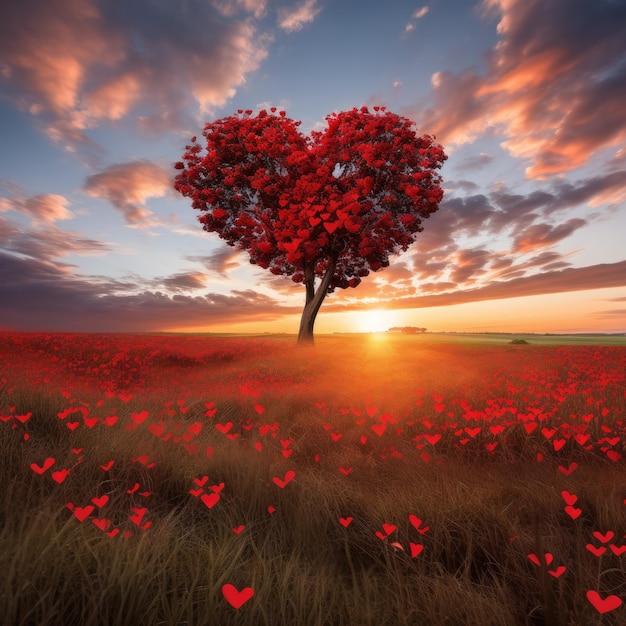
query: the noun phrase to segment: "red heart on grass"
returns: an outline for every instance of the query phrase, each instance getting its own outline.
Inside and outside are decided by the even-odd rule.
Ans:
[[[82,522],[93,512],[95,507],[91,505],[84,507],[73,507],[73,513],[78,520]]]
[[[236,609],[238,609],[253,597],[255,591],[250,587],[246,587],[239,591],[231,584],[226,583],[222,587],[222,593],[227,602]]]
[[[339,520],[340,524],[344,527],[346,528],[350,525],[353,520],[353,517],[340,517]]]
[[[598,531],[594,531],[593,536],[598,539],[601,543],[606,543],[611,540],[614,536],[614,532],[612,531],[607,531],[607,533],[603,534],[602,533]]]
[[[569,493],[569,492],[565,490],[561,492],[562,497],[568,506],[569,505],[573,505],[577,502],[578,496],[574,494]]]
[[[98,507],[98,508],[102,508],[109,500],[109,496],[105,494],[106,495],[104,495],[100,497],[96,497],[92,498],[92,503]]]
[[[602,555],[606,552],[606,547],[602,546],[598,547],[593,546],[593,544],[586,544],[586,549],[596,556],[598,556],[598,557]]]
[[[422,520],[413,514],[409,514],[409,520],[410,522],[419,533],[422,534],[426,533],[429,529],[429,527],[420,528],[421,524],[422,524]]]
[[[285,475],[283,480],[278,477],[273,477],[272,480],[278,487],[283,488],[295,477],[296,473],[292,470],[288,470]]]
[[[201,501],[210,509],[221,499],[219,493],[213,492],[205,494],[201,497]]]
[[[576,519],[581,515],[582,511],[582,509],[573,507],[574,506],[566,506],[564,510],[571,518],[575,520]]]
[[[410,541],[411,554],[412,558],[415,558],[423,551],[424,547],[422,544],[418,544],[411,542]]]
[[[548,573],[555,578],[559,578],[566,570],[566,566],[561,565],[555,570],[548,570]]]
[[[54,481],[60,484],[61,483],[65,480],[65,478],[69,475],[70,471],[69,469],[64,469],[53,472],[51,476]]]
[[[599,613],[603,614],[611,611],[621,606],[622,600],[618,597],[614,595],[610,595],[603,599],[596,590],[592,590],[587,591],[586,596],[589,601]]]
[[[40,466],[35,463],[31,463],[30,468],[36,473],[41,475],[55,463],[55,459],[50,457],[45,460],[41,466]]]

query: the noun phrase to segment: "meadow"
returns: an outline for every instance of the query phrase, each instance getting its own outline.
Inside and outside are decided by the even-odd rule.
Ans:
[[[351,335],[317,337],[315,347],[297,346],[291,336],[242,337],[21,333],[1,333],[0,338],[0,612],[6,625],[279,625],[620,626],[626,622],[626,348],[574,340],[562,346],[556,338],[514,346],[504,337]]]

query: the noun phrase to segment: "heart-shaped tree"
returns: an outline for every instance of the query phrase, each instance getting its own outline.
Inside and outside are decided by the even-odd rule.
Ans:
[[[175,189],[191,199],[193,208],[201,212],[199,219],[205,230],[216,233],[230,245],[248,251],[252,263],[305,285],[306,301],[301,320],[298,341],[312,341],[315,318],[326,295],[338,288],[356,287],[366,275],[389,265],[389,255],[405,251],[423,229],[422,221],[436,211],[443,195],[437,171],[448,157],[430,135],[417,136],[414,122],[378,107],[371,111],[364,107],[327,116],[327,130],[306,136],[299,132],[300,123],[287,117],[284,111],[260,111],[256,116],[245,110],[205,125],[206,151],[193,137],[176,169]]]

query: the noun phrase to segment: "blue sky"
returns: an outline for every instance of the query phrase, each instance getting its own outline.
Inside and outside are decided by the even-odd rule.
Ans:
[[[296,332],[304,297],[303,287],[248,265],[247,257],[201,229],[188,201],[172,190],[173,169],[191,135],[199,134],[205,123],[241,110],[277,106],[302,123],[303,132],[324,128],[326,114],[356,107],[380,105],[415,121],[420,132],[435,134],[450,156],[443,169],[445,198],[411,248],[380,273],[370,275],[359,287],[328,296],[317,320],[316,331],[376,330],[411,324],[434,330],[540,332],[626,332],[626,256],[622,233],[626,232],[626,46],[626,3],[614,0],[537,0],[431,1],[229,0],[162,2],[148,0],[114,3],[92,0],[27,0],[0,8],[0,328],[23,330],[98,331],[211,330]]]

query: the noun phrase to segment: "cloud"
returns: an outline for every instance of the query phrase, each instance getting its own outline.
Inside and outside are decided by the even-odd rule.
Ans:
[[[203,256],[192,256],[186,257],[188,260],[201,263],[208,270],[225,278],[230,271],[242,265],[242,259],[243,255],[242,251],[233,248],[229,246],[224,246],[214,251],[212,254]]]
[[[240,11],[244,11],[252,14],[257,18],[261,18],[265,15],[267,6],[267,0],[211,0],[211,4],[223,15],[227,17],[231,17],[235,15]]]
[[[300,308],[282,306],[275,299],[253,290],[234,290],[229,294],[209,293],[195,297],[179,294],[170,295],[157,291],[146,291],[129,295],[116,295],[116,291],[128,291],[128,284],[91,277],[81,277],[61,270],[53,264],[34,259],[25,259],[0,252],[0,317],[4,325],[20,330],[39,330],[69,332],[142,332],[199,327],[214,324],[269,321],[300,312]]]
[[[411,16],[412,20],[418,20],[425,16],[429,11],[429,6],[424,6],[415,11]],[[405,32],[412,32],[415,28],[415,24],[411,21],[406,24],[405,28]]]
[[[285,6],[278,9],[278,24],[280,28],[288,32],[296,32],[301,30],[305,24],[312,22],[322,9],[317,4],[317,0],[305,0],[294,7],[289,7]]]
[[[494,281],[485,286],[474,289],[459,290],[431,295],[413,295],[409,297],[390,300],[383,303],[386,307],[397,309],[426,308],[492,300],[590,290],[626,286],[626,260],[617,263],[603,264],[577,268],[568,268],[556,271],[549,271],[529,276],[525,276],[505,281]],[[328,302],[325,308],[334,312],[363,309],[369,306],[354,300],[346,304]],[[428,286],[430,290],[436,290],[437,284]]]
[[[30,217],[33,223],[46,223],[50,224],[56,221],[72,219],[75,216],[68,209],[69,202],[65,197],[55,194],[38,194],[38,195],[27,197],[0,198],[0,212],[14,211]]]
[[[154,282],[155,286],[163,286],[168,292],[181,292],[203,288],[206,286],[207,278],[205,274],[201,272],[181,272],[167,277],[157,278]]]
[[[522,254],[541,248],[551,246],[568,237],[574,232],[587,224],[586,220],[579,218],[572,218],[566,222],[558,225],[542,224],[534,224],[518,235],[514,237],[513,244],[513,253]]]
[[[165,196],[172,187],[172,174],[161,166],[146,160],[115,164],[110,166],[100,173],[89,176],[86,180],[83,190],[91,197],[108,200],[115,208],[121,212],[128,225],[141,228],[146,228],[155,224],[154,220],[150,219],[154,214],[145,207],[146,201],[150,198],[157,198]]]
[[[39,259],[43,262],[54,264],[65,271],[72,266],[58,263],[56,260],[72,255],[93,257],[106,255],[113,250],[113,244],[89,238],[83,234],[75,231],[62,230],[51,224],[46,224],[39,228],[24,230],[9,220],[0,217],[0,249],[17,255]]]
[[[433,92],[429,99],[409,108],[409,117],[420,120],[420,126],[434,133],[444,145],[468,143],[485,134],[504,133],[505,139],[502,145],[512,155],[528,161],[527,177],[542,178],[573,170],[585,164],[594,153],[609,146],[620,146],[626,138],[626,119],[623,114],[623,103],[626,98],[626,64],[624,60],[623,34],[626,27],[626,4],[609,0],[590,2],[586,0],[483,0],[482,7],[499,16],[497,28],[499,42],[487,55],[486,72],[483,76],[473,67],[458,73],[443,71],[432,76]]]
[[[88,129],[124,118],[136,111],[144,128],[179,129],[188,125],[188,108],[195,106],[205,113],[223,105],[234,95],[249,73],[257,69],[266,57],[270,38],[257,30],[251,14],[258,18],[264,14],[266,3],[260,0],[239,0],[235,3],[190,1],[183,3],[159,2],[155,0],[136,0],[131,3],[102,3],[95,0],[25,0],[17,3],[3,3],[0,13],[0,84],[6,96],[38,118],[47,135],[72,151],[80,146],[93,149],[96,144],[85,135]]]

